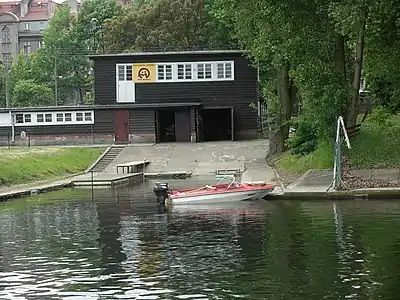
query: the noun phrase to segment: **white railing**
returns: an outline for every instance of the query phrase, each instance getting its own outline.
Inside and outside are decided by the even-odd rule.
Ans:
[[[333,175],[333,179],[331,184],[328,189],[333,185],[335,190],[340,189],[340,188],[342,184],[342,177],[341,179],[342,171],[341,149],[341,145],[344,139],[345,140],[348,148],[349,149],[351,149],[351,146],[342,116],[339,116],[337,122],[337,126],[335,144],[334,164]],[[341,131],[343,134],[343,136],[341,136]]]

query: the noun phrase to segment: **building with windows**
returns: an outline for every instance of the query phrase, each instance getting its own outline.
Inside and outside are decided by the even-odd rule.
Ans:
[[[160,52],[107,55],[96,55],[91,57],[94,63],[95,105],[89,106],[0,109],[0,143],[4,144],[8,137],[17,142],[27,133],[35,143],[85,143],[89,141],[110,143],[169,142],[193,142],[252,139],[257,137],[259,112],[251,106],[259,107],[259,94],[257,70],[252,67],[242,51],[223,50],[215,51]]]
[[[7,65],[12,59],[16,59],[21,50],[26,55],[41,47],[42,36],[43,32],[48,25],[48,21],[51,15],[53,14],[59,3],[51,0],[0,0],[0,23],[1,45],[1,60]]]

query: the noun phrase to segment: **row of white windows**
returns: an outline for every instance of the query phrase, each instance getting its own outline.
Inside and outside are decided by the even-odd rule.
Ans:
[[[234,61],[221,61],[219,62],[207,62],[185,63],[160,63],[156,64],[156,81],[159,82],[194,81],[211,81],[230,80],[234,80]],[[132,81],[133,75],[133,69],[132,65],[118,65],[118,81]]]
[[[59,112],[51,113],[53,112],[45,113],[16,113],[14,117],[14,121],[16,125],[20,124],[31,125],[48,125],[55,124],[53,125],[62,124],[85,124],[89,123],[90,124],[94,123],[93,111],[88,111],[84,112]]]

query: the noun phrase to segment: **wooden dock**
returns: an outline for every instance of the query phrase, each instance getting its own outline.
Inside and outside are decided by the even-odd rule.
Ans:
[[[150,179],[155,179],[159,178],[168,179],[184,179],[189,178],[192,176],[192,172],[184,171],[177,171],[173,172],[169,172],[149,173],[144,173],[144,177]]]
[[[93,173],[93,178],[91,172],[83,175],[78,176],[72,179],[71,185],[75,187],[82,186],[86,186],[111,187],[128,183],[136,183],[143,182],[143,173],[139,173],[117,174],[111,174]]]
[[[145,167],[151,162],[147,160],[142,160],[144,161],[135,161],[119,164],[116,166],[116,170],[118,174],[121,173],[135,173],[144,172]]]

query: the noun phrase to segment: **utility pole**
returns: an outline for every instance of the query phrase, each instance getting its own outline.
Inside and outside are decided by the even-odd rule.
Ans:
[[[6,108],[8,108],[11,106],[10,99],[9,82],[9,74],[10,64],[10,60],[7,58],[4,62],[5,79],[5,83],[6,101]]]
[[[56,55],[54,58],[54,86],[55,102],[55,106],[59,105],[58,104],[58,100],[57,102],[58,97],[58,93],[57,78],[57,64]]]
[[[5,80],[6,78],[5,82],[6,96],[6,108],[9,108],[11,106],[10,103],[10,99],[9,82],[9,74],[8,67],[5,71]]]

